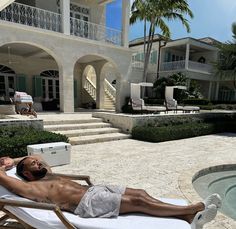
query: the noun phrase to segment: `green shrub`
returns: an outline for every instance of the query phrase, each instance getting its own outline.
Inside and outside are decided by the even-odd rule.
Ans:
[[[180,102],[183,103],[185,105],[209,105],[210,101],[206,99],[185,99]]]
[[[66,136],[59,134],[53,133],[46,131],[35,129],[31,127],[24,127],[20,126],[22,127],[0,127],[0,156],[4,156],[7,155],[14,158],[15,157],[19,157],[27,155],[27,145],[33,144],[37,144],[55,142],[68,142],[68,138]]]
[[[149,120],[144,124],[133,128],[132,133],[133,138],[135,139],[153,142],[159,142],[179,139],[205,135],[222,132],[236,132],[236,114],[223,114],[208,114],[185,116],[173,116],[161,117],[154,119]]]
[[[145,104],[154,105],[163,105],[164,103],[164,99],[150,98],[144,98],[144,100]]]
[[[181,139],[211,134],[219,132],[222,132],[221,127],[212,123],[196,123],[192,124],[188,123],[189,124],[175,125],[177,126],[149,127],[141,127],[141,126],[133,128],[132,133],[133,138],[139,140],[147,141],[152,142],[161,142],[165,141]]]
[[[213,108],[216,109],[231,110],[236,110],[236,104],[216,104],[218,105],[214,105]]]

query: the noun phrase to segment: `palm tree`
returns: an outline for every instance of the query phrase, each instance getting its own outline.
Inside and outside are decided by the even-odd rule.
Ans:
[[[155,30],[158,26],[161,30],[163,35],[166,39],[170,38],[171,33],[165,21],[177,20],[176,19],[180,20],[189,33],[190,31],[190,27],[187,19],[182,15],[187,15],[193,18],[193,14],[188,5],[187,0],[174,0],[176,1],[170,0],[134,0],[131,9],[131,14],[130,23],[133,24],[137,21],[144,21],[144,62],[143,81],[146,81],[149,61],[152,48],[153,40],[155,34]],[[147,34],[147,29],[148,31],[148,37]]]
[[[236,23],[233,23],[232,26],[233,37],[233,41],[229,41],[225,43],[219,45],[218,48],[220,49],[220,53],[218,62],[216,63],[217,75],[224,79],[233,79],[234,81],[234,87],[236,90]]]

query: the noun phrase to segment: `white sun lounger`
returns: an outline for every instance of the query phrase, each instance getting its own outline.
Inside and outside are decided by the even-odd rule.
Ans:
[[[165,218],[153,217],[140,214],[131,214],[120,216],[116,218],[91,218],[87,219],[79,217],[70,213],[64,212],[62,213],[70,223],[74,225],[74,228],[85,229],[191,229],[191,226],[186,222],[182,220],[171,218]],[[13,215],[22,221],[34,228],[41,229],[63,229],[67,228],[53,211],[28,208],[20,207],[14,207],[5,205],[4,209],[6,209],[9,214]],[[0,198],[3,199],[21,201],[26,201],[29,203],[34,202],[15,195],[4,188],[0,185]],[[169,199],[162,199],[162,201],[174,204],[183,205],[187,204],[185,200]],[[7,172],[8,175],[16,177],[15,172],[15,168]],[[0,226],[0,228],[5,228],[3,227]]]

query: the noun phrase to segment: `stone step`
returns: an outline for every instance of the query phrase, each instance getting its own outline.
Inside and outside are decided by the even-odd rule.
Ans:
[[[63,124],[76,124],[91,123],[98,123],[103,122],[103,119],[99,118],[86,118],[82,119],[77,119],[61,120],[48,120],[44,121],[44,125],[55,125],[60,124],[58,125]]]
[[[87,129],[102,128],[109,127],[113,126],[109,123],[106,123],[100,122],[98,123],[91,123],[77,124],[73,124],[51,125],[45,125],[44,128],[45,130],[50,131],[55,131],[66,130]]]
[[[118,140],[126,139],[130,138],[130,135],[119,133],[112,133],[110,134],[104,134],[88,136],[74,137],[69,138],[70,143],[73,145],[89,144],[92,143],[104,142]]]
[[[65,135],[68,137],[77,137],[82,136],[95,135],[104,134],[115,133],[119,133],[120,131],[119,129],[110,127],[111,128],[106,128],[90,129],[73,130],[61,131],[54,131],[54,133],[57,133]]]

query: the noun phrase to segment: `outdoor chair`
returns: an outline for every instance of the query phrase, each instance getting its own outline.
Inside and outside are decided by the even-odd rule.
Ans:
[[[154,217],[141,214],[129,214],[120,216],[116,218],[83,218],[67,212],[63,212],[55,205],[35,202],[18,196],[12,193],[0,186],[0,208],[5,214],[0,220],[0,228],[13,228],[9,222],[9,219],[14,219],[25,228],[31,229],[35,228],[40,229],[77,229],[124,229],[144,229],[142,228],[155,229],[157,228],[162,229],[191,229],[191,226],[185,221],[173,218],[168,218]],[[162,201],[174,204],[183,205],[187,204],[185,200],[169,199],[161,199]],[[79,179],[79,180],[83,179],[89,184],[91,184],[88,176],[72,176],[64,175],[70,179],[75,180]],[[19,179],[15,173],[16,169],[14,168],[6,172],[8,175]]]
[[[170,111],[174,111],[174,113],[177,113],[177,111],[183,111],[183,106],[180,106],[178,105],[176,100],[174,99],[166,99],[164,103],[166,107],[167,112]]]
[[[198,113],[200,112],[200,108],[196,106],[181,106],[177,105],[177,101],[174,99],[172,100],[166,100],[165,103],[167,112],[170,111],[174,111],[174,113],[177,113],[177,111],[182,111],[184,113]]]
[[[132,109],[135,111],[141,111],[141,113],[146,112],[155,113],[166,112],[166,107],[162,106],[149,106],[145,105],[145,104],[144,100],[140,98],[141,99],[132,99],[131,97],[131,101]]]

